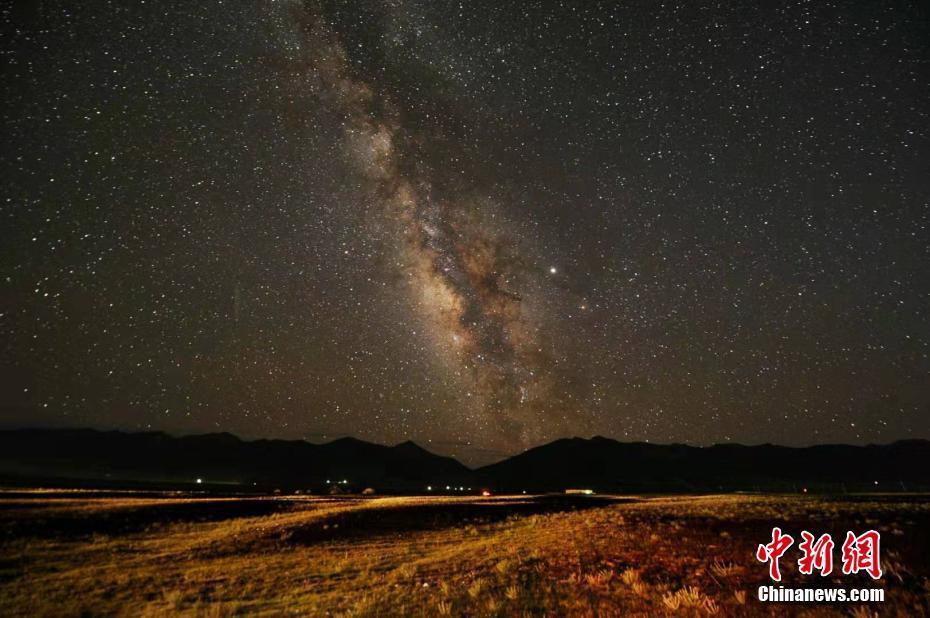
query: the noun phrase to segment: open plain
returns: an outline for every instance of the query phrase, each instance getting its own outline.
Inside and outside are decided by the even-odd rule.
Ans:
[[[224,496],[163,492],[109,492],[11,489],[0,494],[0,616],[159,615],[552,615],[610,616],[615,615],[920,615],[929,612],[930,501],[924,497],[880,495],[829,497],[765,495],[673,496],[350,497],[272,496]],[[794,547],[781,561],[786,586],[884,587],[886,600],[880,604],[761,604],[756,598],[757,586],[768,583],[767,567],[753,557],[758,544],[767,542],[775,525],[798,538],[802,529],[842,539],[846,531],[874,528],[882,533],[882,578],[874,583],[867,575],[800,576]]]

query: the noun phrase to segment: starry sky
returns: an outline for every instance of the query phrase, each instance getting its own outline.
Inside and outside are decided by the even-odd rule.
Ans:
[[[2,8],[3,114],[0,256],[0,426],[72,426],[327,440],[347,435],[389,444],[409,439],[470,464],[485,463],[559,437],[596,435],[666,443],[861,443],[930,436],[930,10],[925,2],[524,2],[424,0],[137,1],[133,2],[15,2]]]

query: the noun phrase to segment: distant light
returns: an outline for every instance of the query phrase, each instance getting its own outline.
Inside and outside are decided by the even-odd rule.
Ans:
[[[197,484],[202,484],[203,482],[202,478],[197,478],[196,481]]]
[[[432,486],[427,486],[427,491],[432,491]]]
[[[447,485],[445,488],[447,491],[450,490],[450,486]]]
[[[331,480],[327,479],[326,482],[328,484],[332,483],[331,482]]]
[[[550,275],[551,274],[556,274],[557,272],[557,268],[553,266],[549,268]]]
[[[489,497],[491,495],[490,491],[486,490],[481,491],[481,495],[485,497]]]

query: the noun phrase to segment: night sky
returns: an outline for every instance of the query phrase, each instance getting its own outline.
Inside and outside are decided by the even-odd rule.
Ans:
[[[389,444],[409,439],[469,463],[487,462],[558,437],[595,435],[667,443],[861,443],[930,436],[930,10],[926,2],[691,2],[207,1],[20,2],[2,9],[3,119],[0,220],[0,426],[72,426],[327,440],[347,435]]]

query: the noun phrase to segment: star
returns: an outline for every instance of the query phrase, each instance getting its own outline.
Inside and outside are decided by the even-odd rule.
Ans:
[[[240,3],[218,12],[210,3],[180,3],[168,13],[148,2],[114,12],[107,3],[88,3],[79,11],[15,10],[6,12],[2,219],[1,400],[4,424],[237,433],[245,437],[329,439],[349,435],[386,444],[413,439],[482,464],[556,438],[595,435],[654,442],[741,443],[882,442],[930,435],[930,311],[930,271],[926,265],[930,101],[925,91],[930,23],[903,5],[812,3],[766,10],[747,0],[721,3],[703,12],[676,1],[655,10],[640,3],[493,3],[486,0],[372,3],[337,1]]]

